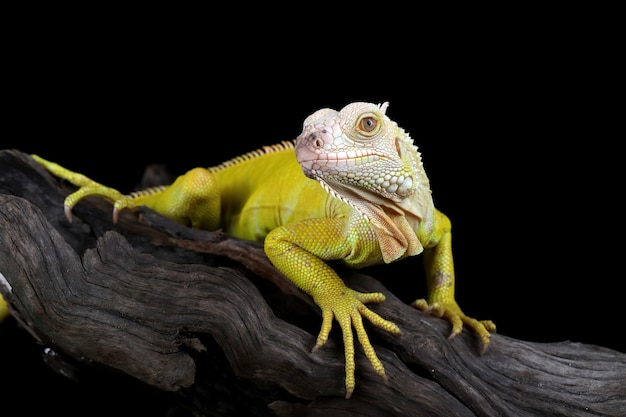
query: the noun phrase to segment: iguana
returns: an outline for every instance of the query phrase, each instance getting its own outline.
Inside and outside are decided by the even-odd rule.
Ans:
[[[173,184],[126,195],[36,155],[31,156],[53,174],[80,187],[65,199],[65,213],[71,221],[71,209],[85,196],[99,196],[114,203],[113,219],[117,221],[120,210],[146,206],[176,221],[192,227],[213,230],[221,229],[236,237],[263,242],[265,253],[276,268],[312,297],[321,310],[322,324],[313,352],[326,344],[334,319],[342,329],[345,357],[345,376],[346,398],[351,396],[355,388],[355,354],[353,328],[366,356],[377,373],[385,378],[384,368],[369,340],[363,322],[363,316],[374,325],[393,334],[400,334],[399,327],[367,308],[365,303],[379,303],[385,300],[383,293],[361,293],[348,288],[326,261],[338,260],[354,268],[393,262],[422,252],[427,280],[427,299],[420,299],[412,303],[416,308],[447,320],[452,324],[450,338],[461,333],[464,324],[478,333],[484,352],[496,327],[490,320],[479,321],[465,315],[454,299],[454,271],[451,244],[451,224],[448,218],[434,206],[429,183],[418,149],[409,135],[385,114],[388,106],[361,102],[347,104],[342,110],[320,109],[305,119],[302,133],[293,141],[287,141],[253,151],[210,168],[195,168],[177,178]]]

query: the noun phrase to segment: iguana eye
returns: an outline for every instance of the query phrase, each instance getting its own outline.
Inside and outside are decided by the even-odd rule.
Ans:
[[[358,129],[361,134],[368,137],[374,136],[379,130],[379,120],[373,115],[363,115],[359,120],[357,126]]]

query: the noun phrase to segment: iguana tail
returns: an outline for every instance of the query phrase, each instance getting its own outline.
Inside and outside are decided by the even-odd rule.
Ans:
[[[1,323],[10,315],[9,313],[8,306],[1,294],[0,295],[0,323]]]

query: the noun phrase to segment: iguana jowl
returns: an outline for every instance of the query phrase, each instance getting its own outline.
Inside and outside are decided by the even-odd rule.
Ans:
[[[452,325],[451,337],[460,333],[464,324],[477,332],[485,349],[496,326],[490,321],[479,321],[465,315],[456,303],[454,296],[454,271],[451,247],[450,220],[434,207],[428,180],[417,148],[408,134],[385,115],[387,103],[380,105],[358,102],[347,105],[339,111],[324,108],[306,118],[302,132],[295,142],[284,142],[257,150],[210,168],[196,168],[179,177],[172,185],[126,195],[37,156],[32,156],[52,173],[81,187],[65,199],[66,214],[71,220],[71,209],[83,197],[97,195],[114,203],[114,221],[120,211],[144,205],[183,224],[209,230],[221,229],[236,237],[264,242],[264,249],[271,262],[300,288],[311,295],[321,310],[322,324],[314,350],[323,346],[328,339],[334,319],[341,325],[345,352],[346,397],[350,397],[355,387],[355,357],[353,329],[367,357],[378,374],[385,376],[384,368],[370,342],[362,321],[363,316],[376,326],[395,334],[401,332],[397,325],[384,319],[366,307],[365,303],[385,301],[383,293],[361,293],[348,288],[326,261],[339,260],[355,268],[391,262],[423,252],[428,288],[427,298],[412,303],[415,307],[448,320]]]

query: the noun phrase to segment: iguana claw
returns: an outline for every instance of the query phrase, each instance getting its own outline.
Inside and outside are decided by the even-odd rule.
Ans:
[[[443,302],[435,302],[429,305],[425,299],[420,299],[411,304],[412,306],[428,314],[445,319],[452,324],[452,330],[447,340],[451,340],[461,333],[464,325],[474,330],[478,335],[481,341],[481,354],[485,353],[491,341],[491,332],[496,332],[496,325],[490,320],[484,320],[480,321],[465,315],[454,301],[445,303]]]
[[[64,205],[64,213],[69,223],[72,223],[73,218],[72,213],[72,207],[68,206],[69,205]]]

